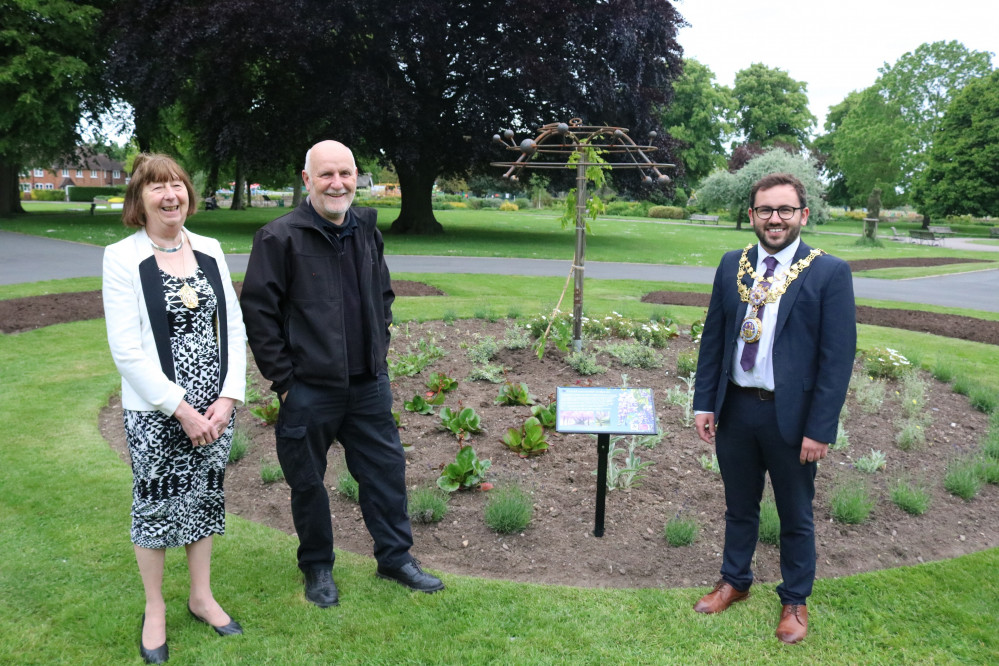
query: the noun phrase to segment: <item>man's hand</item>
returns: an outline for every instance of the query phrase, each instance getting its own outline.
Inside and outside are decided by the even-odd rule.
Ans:
[[[714,413],[703,413],[695,415],[695,426],[700,439],[707,443],[711,444],[715,434]]]
[[[809,462],[816,462],[826,457],[828,450],[828,444],[821,443],[808,437],[803,437],[799,461],[803,465]]]

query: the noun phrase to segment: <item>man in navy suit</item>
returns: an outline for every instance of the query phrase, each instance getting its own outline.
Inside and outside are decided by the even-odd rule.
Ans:
[[[717,270],[700,345],[694,400],[696,428],[701,440],[714,443],[725,489],[726,527],[721,579],[693,608],[700,613],[718,613],[748,596],[753,577],[751,563],[758,538],[760,504],[767,472],[770,476],[780,520],[780,561],[783,580],[776,590],[783,604],[776,635],[783,643],[798,643],[807,633],[807,600],[814,582],[816,557],[812,506],[817,465],[836,438],[838,421],[850,379],[856,346],[856,313],[851,274],[846,262],[805,245],[798,237],[809,216],[804,185],[791,174],[776,173],[762,178],[751,190],[748,214],[759,243],[724,255]]]

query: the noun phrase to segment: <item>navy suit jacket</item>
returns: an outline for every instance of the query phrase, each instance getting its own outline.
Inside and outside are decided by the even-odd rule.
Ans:
[[[790,284],[780,300],[773,350],[776,412],[781,435],[791,446],[800,447],[804,435],[824,444],[835,442],[839,415],[846,395],[856,351],[856,308],[850,269],[843,260],[823,253]],[[695,384],[694,409],[713,413],[718,422],[731,376],[740,328],[749,305],[740,299],[737,287],[738,264],[742,249],[724,254],[716,272],[710,303],[702,334]],[[794,257],[795,262],[807,256],[811,249],[802,241]],[[749,265],[756,266],[758,248],[755,244],[748,254]],[[753,280],[747,273],[742,281],[751,288]]]

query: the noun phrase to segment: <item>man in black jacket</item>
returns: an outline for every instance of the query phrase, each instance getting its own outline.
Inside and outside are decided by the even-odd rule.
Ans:
[[[377,575],[427,593],[443,590],[443,582],[422,570],[409,553],[413,542],[406,503],[404,454],[391,411],[392,401],[386,362],[393,295],[374,208],[351,209],[358,171],[351,151],[341,143],[323,140],[308,151],[302,176],[309,195],[296,210],[267,224],[256,233],[241,296],[249,342],[259,369],[282,401],[275,430],[279,460],[290,488],[293,519],[299,539],[298,564],[305,576],[305,598],[322,608],[338,604],[338,592],[331,575],[334,559],[331,515],[324,481],[328,451],[334,439],[342,443],[348,469],[359,485],[359,500],[365,524],[374,541]]]

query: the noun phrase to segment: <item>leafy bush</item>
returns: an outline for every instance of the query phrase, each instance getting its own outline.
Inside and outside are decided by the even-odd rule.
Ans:
[[[448,407],[444,407],[440,413],[441,424],[443,428],[453,433],[460,441],[464,440],[467,435],[481,432],[481,419],[474,409],[470,407],[461,408],[457,411],[453,411]]]
[[[518,405],[533,405],[536,401],[535,396],[530,394],[527,384],[522,382],[518,384],[508,381],[501,387],[497,397],[494,401],[494,404],[511,406]]]
[[[522,457],[529,457],[542,454],[547,451],[549,446],[544,428],[538,418],[533,416],[528,418],[520,429],[514,428],[509,428],[502,438],[503,443]]]
[[[510,202],[503,202],[499,207],[500,211],[510,212],[519,210],[519,206],[517,204]]]
[[[900,479],[889,485],[889,495],[892,502],[898,507],[909,514],[917,516],[924,514],[928,510],[931,500],[930,491],[921,483],[914,483],[910,481]]]
[[[537,418],[542,426],[549,429],[554,429],[556,425],[557,413],[557,407],[555,401],[547,405],[536,405],[532,406],[531,411],[532,415]]]
[[[388,357],[388,367],[390,378],[394,379],[398,377],[408,377],[416,375],[435,361],[443,357],[447,353],[437,345],[434,339],[427,340],[421,339],[418,343],[416,349],[411,348],[405,353]]]
[[[468,380],[473,381],[480,380],[492,383],[501,383],[505,381],[504,375],[505,369],[502,365],[488,364],[481,364],[473,367],[469,374]]]
[[[441,490],[450,493],[460,489],[469,489],[480,485],[483,481],[485,473],[491,465],[491,461],[487,459],[480,460],[471,445],[464,445],[459,450],[454,461],[446,466],[437,480],[437,485]]]
[[[874,473],[886,466],[886,457],[884,453],[879,450],[875,450],[872,448],[869,454],[858,459],[854,463],[854,467],[863,472],[870,474]]]
[[[697,362],[697,352],[689,351],[687,352],[682,352],[678,355],[677,362],[677,375],[680,377],[688,377],[696,372]]]
[[[896,435],[896,443],[902,451],[911,451],[926,442],[925,430],[918,419],[907,419],[902,422],[900,430]]]
[[[856,400],[865,413],[876,413],[880,410],[885,398],[885,386],[883,382],[874,380],[865,374],[854,374],[851,380],[854,390]]]
[[[675,206],[654,206],[648,209],[647,216],[652,218],[667,219],[684,219],[686,216],[686,212],[684,208]]]
[[[702,469],[712,472],[716,474],[720,474],[720,469],[716,453],[712,453],[710,458],[705,454],[701,454],[699,461]]]
[[[445,373],[437,372],[433,372],[430,376],[426,383],[426,387],[437,396],[442,396],[444,394],[453,390],[457,387],[458,381]]]
[[[91,202],[94,198],[101,197],[124,196],[126,190],[126,186],[122,185],[120,186],[75,186],[70,189],[69,200],[73,202]],[[63,200],[61,196],[59,200]]]
[[[434,414],[433,404],[441,404],[437,403],[428,402],[425,397],[419,394],[414,394],[413,398],[409,401],[404,402],[404,409],[418,414],[429,415]],[[445,394],[439,394],[439,398],[443,398]]]
[[[447,512],[450,495],[437,488],[420,487],[410,491],[408,501],[408,511],[412,519],[423,524],[429,524],[438,522],[445,516]]]
[[[995,485],[999,484],[999,460],[986,456],[982,456],[978,462],[978,471],[980,479],[984,482]]]
[[[283,471],[279,465],[275,465],[263,465],[260,470],[261,479],[265,484],[269,484],[281,481],[284,477]]]
[[[875,504],[875,500],[871,498],[866,484],[860,481],[848,481],[838,486],[833,492],[830,499],[830,509],[832,516],[836,521],[847,524],[859,524],[866,521]]]
[[[980,492],[982,485],[982,480],[979,474],[978,460],[968,457],[953,460],[947,467],[943,484],[946,491],[967,501],[971,500]]]
[[[830,450],[837,451],[844,450],[849,447],[849,434],[844,425],[844,418],[841,414],[841,419],[838,423],[837,429],[837,433],[835,441],[830,443],[829,446]]]
[[[505,534],[521,532],[529,525],[533,516],[533,502],[530,496],[517,486],[508,486],[496,490],[491,493],[484,509],[484,518],[487,525],[496,532]]]
[[[249,407],[249,411],[255,416],[263,421],[266,425],[273,425],[277,421],[280,409],[280,401],[275,396],[269,404]]]
[[[667,521],[664,528],[664,536],[668,544],[673,547],[681,547],[690,545],[695,541],[699,533],[699,527],[697,521],[692,518],[683,518],[678,514]]]
[[[980,385],[976,385],[968,392],[969,401],[972,407],[981,412],[988,414],[996,413],[999,409],[999,394],[989,387]]]
[[[336,489],[338,493],[356,503],[359,502],[359,484],[346,467],[346,465],[338,470],[336,481]]]
[[[30,194],[32,199],[38,201],[65,201],[65,191],[61,189],[44,190],[42,189],[33,189]]]
[[[495,355],[498,351],[499,347],[494,337],[490,336],[485,336],[467,350],[467,358],[474,364],[487,364]]]
[[[578,373],[585,376],[603,373],[607,371],[607,367],[598,364],[596,358],[596,354],[592,352],[580,352],[569,353],[565,358],[565,362]]]
[[[779,545],[780,533],[780,521],[779,516],[775,502],[772,497],[767,497],[762,500],[760,507],[759,530],[759,541],[772,545]]]
[[[525,329],[510,326],[504,331],[504,337],[500,343],[505,349],[512,350],[516,350],[525,349],[529,347],[531,343],[530,337]]]
[[[663,363],[663,356],[650,347],[639,343],[618,343],[604,346],[603,350],[620,361],[624,366],[651,369],[662,367]]]
[[[922,379],[918,373],[910,372],[903,376],[901,392],[901,404],[903,413],[907,416],[912,417],[916,417],[922,414],[926,409],[926,382]]]

